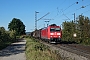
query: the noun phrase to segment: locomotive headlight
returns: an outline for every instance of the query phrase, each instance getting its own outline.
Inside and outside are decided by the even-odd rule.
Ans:
[[[60,39],[60,36],[59,37]]]
[[[57,33],[57,35],[62,35],[59,33]]]
[[[54,33],[50,33],[50,35],[54,35]]]

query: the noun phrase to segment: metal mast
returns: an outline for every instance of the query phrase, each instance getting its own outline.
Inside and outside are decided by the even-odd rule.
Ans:
[[[37,19],[37,13],[40,13],[35,11],[35,30],[37,30],[37,21],[41,20],[43,18],[49,14],[51,14],[49,12],[43,16],[41,18]]]
[[[40,13],[35,11],[35,30],[37,30],[37,13]]]

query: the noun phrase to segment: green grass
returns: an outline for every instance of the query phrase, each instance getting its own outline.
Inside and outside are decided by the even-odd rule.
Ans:
[[[49,47],[44,45],[40,43],[38,43],[40,42],[32,38],[28,39],[25,40],[27,40],[26,45],[26,56],[27,60],[60,60],[60,57],[49,49]]]

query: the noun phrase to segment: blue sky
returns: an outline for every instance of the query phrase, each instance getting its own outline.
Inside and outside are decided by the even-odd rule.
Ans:
[[[39,29],[44,27],[44,24],[46,27],[45,19],[53,19],[55,20],[50,20],[49,24],[56,23],[54,24],[61,25],[66,19],[66,21],[70,21],[74,19],[74,15],[73,15],[75,12],[75,16],[78,17],[78,15],[82,14],[83,12],[83,15],[89,17],[90,19],[90,0],[0,0],[0,28],[1,26],[5,27],[6,30],[8,30],[8,25],[13,18],[17,18],[21,20],[25,25],[26,27],[26,31],[27,31],[29,32],[34,30],[35,28],[35,11],[39,12],[37,15],[37,19],[41,18],[43,16],[49,12],[51,14],[49,14],[37,22],[37,28]],[[83,6],[86,8],[81,8]],[[75,3],[78,2],[78,4]]]

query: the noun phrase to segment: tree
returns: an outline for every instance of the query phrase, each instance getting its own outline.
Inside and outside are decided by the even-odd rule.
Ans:
[[[70,41],[74,41],[78,43],[90,44],[90,19],[89,18],[82,15],[79,15],[77,20],[74,22],[73,21],[67,22],[69,21],[65,22],[67,21],[63,22],[63,24],[62,29],[63,27],[62,32],[63,36],[63,40]],[[76,34],[76,37],[73,36],[73,34]]]
[[[25,26],[21,20],[16,18],[13,18],[11,22],[9,23],[8,28],[10,31],[14,30],[13,31],[15,30],[16,31],[16,35],[21,35],[25,34]]]
[[[7,42],[5,41],[9,40],[9,34],[5,29],[4,27],[0,27],[0,42]]]
[[[5,35],[5,28],[4,27],[0,27],[0,41],[1,43],[4,39]]]
[[[79,20],[77,21],[78,25],[76,26],[80,27],[78,29],[80,33],[80,37],[87,38],[85,37],[90,37],[90,28],[89,30],[90,26],[90,19],[87,17],[81,16],[83,15],[79,15]]]
[[[75,23],[73,21],[69,22],[65,22],[67,21],[63,22],[62,26],[63,28],[63,32],[62,30],[63,35],[63,39],[68,41],[69,39],[69,41],[72,40],[73,42],[73,34],[76,33],[75,27]]]

